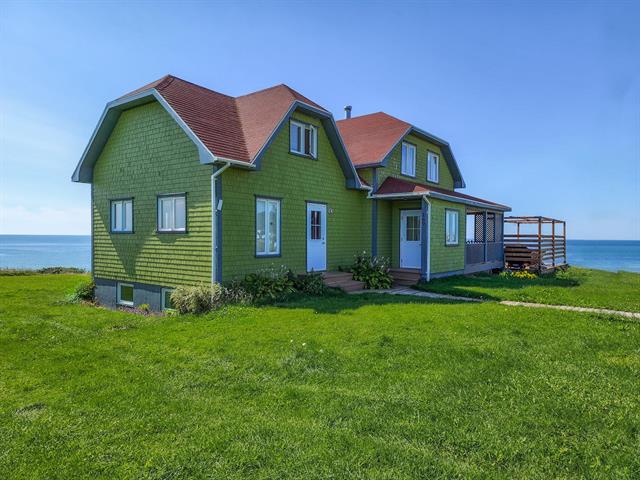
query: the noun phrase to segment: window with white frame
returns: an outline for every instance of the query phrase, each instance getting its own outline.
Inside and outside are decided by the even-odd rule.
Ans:
[[[256,255],[261,256],[276,255],[280,255],[280,200],[265,198],[256,198]]]
[[[131,284],[117,282],[117,304],[121,305],[130,306],[134,306],[134,286]]]
[[[186,232],[186,197],[183,193],[178,195],[164,195],[158,197],[157,206],[158,219],[157,220],[157,230],[160,232]]]
[[[456,210],[451,210],[447,209],[446,211],[445,231],[446,245],[458,245],[459,240],[459,212]]]
[[[415,177],[416,173],[416,146],[410,143],[402,142],[402,149],[401,172],[404,175]]]
[[[171,300],[171,295],[173,291],[173,289],[169,288],[162,288],[161,293],[161,304],[162,310],[174,310],[174,306],[172,301]]]
[[[432,152],[428,152],[427,157],[427,180],[431,182],[438,183],[439,181],[439,156]]]
[[[317,154],[317,129],[315,126],[298,122],[292,120],[290,123],[290,151],[294,153],[305,155],[316,158]]]
[[[120,200],[111,200],[111,231],[118,233],[131,233],[133,230],[133,199],[124,199]]]

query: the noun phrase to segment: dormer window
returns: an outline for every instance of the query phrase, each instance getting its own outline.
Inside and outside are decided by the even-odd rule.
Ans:
[[[416,173],[416,146],[406,142],[402,142],[402,150],[401,173],[404,175],[415,177]]]
[[[290,151],[295,154],[304,155],[314,158],[317,158],[317,127],[292,120],[290,123]]]
[[[432,152],[428,152],[427,157],[427,181],[435,183],[439,183],[439,156]]]

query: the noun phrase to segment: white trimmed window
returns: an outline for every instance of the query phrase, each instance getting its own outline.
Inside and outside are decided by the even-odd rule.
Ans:
[[[427,180],[431,182],[438,183],[439,181],[439,156],[432,152],[428,152],[427,157]]]
[[[317,154],[317,129],[315,126],[298,122],[292,120],[290,123],[290,150],[291,152],[316,158]]]
[[[445,229],[446,245],[458,245],[459,240],[459,212],[456,210],[450,210],[445,210],[446,214]]]
[[[280,200],[265,198],[256,198],[256,256],[280,255]]]
[[[416,146],[410,143],[402,142],[402,149],[401,172],[404,175],[415,177],[416,173]]]
[[[160,232],[186,232],[186,197],[183,193],[179,195],[167,195],[159,196],[157,206],[158,217],[157,222],[157,230]]]
[[[174,290],[170,288],[162,288],[161,293],[161,304],[162,310],[173,310],[174,306],[171,300],[171,294]]]
[[[134,286],[131,284],[117,282],[117,305],[134,306]]]
[[[111,232],[122,233],[129,233],[133,232],[133,199],[125,199],[121,200],[115,200],[111,201]]]

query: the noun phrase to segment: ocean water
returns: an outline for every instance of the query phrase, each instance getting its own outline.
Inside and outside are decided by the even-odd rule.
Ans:
[[[90,270],[91,266],[91,236],[28,235],[0,235],[0,268],[39,268],[56,266],[75,267]]]
[[[91,263],[91,245],[89,236],[54,236],[44,235],[40,236],[24,235],[0,235],[0,268],[38,268],[56,266],[76,267],[89,270]],[[613,271],[621,270],[640,273],[640,241],[590,240],[567,240],[568,261],[571,265]]]

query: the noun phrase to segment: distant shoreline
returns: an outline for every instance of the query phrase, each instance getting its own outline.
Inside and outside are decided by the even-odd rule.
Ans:
[[[86,270],[91,270],[91,235],[42,235],[0,234],[0,268],[7,269],[37,269],[62,266],[80,268]],[[640,240],[603,240],[567,239],[568,264],[580,267],[616,272],[621,271],[640,273]]]

